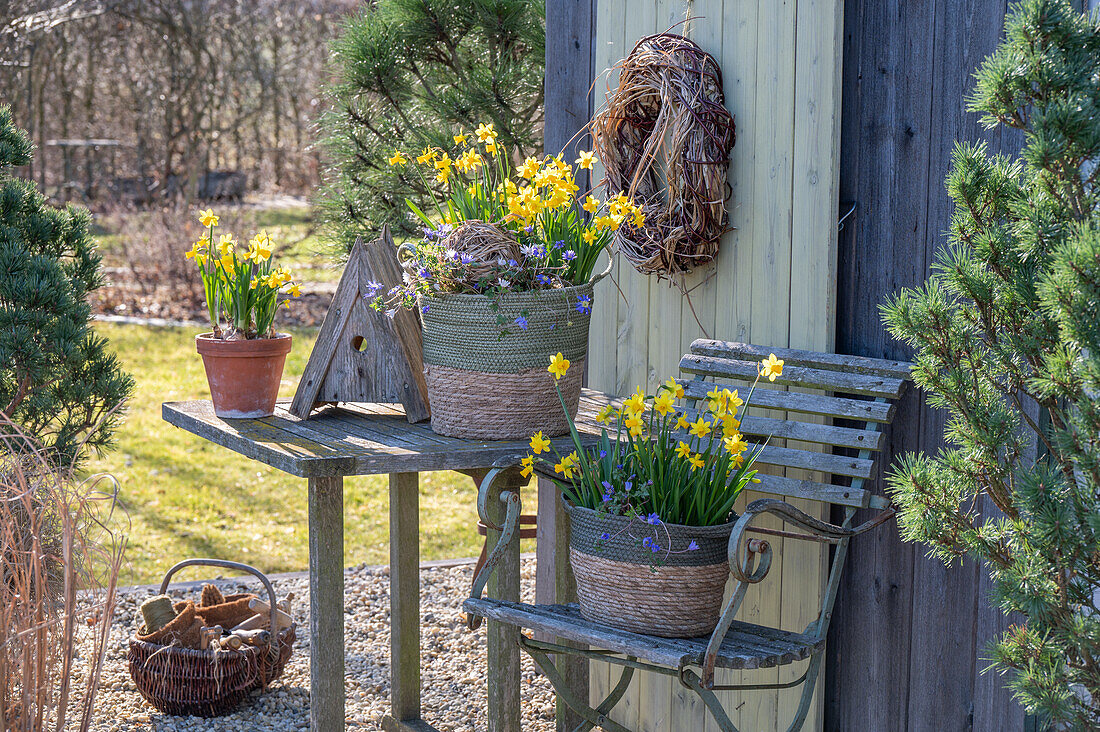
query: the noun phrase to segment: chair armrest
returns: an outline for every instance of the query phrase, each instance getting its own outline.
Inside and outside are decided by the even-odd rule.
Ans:
[[[889,508],[870,520],[854,528],[840,526],[817,519],[783,501],[772,499],[761,499],[750,503],[733,528],[728,545],[728,557],[732,576],[738,582],[724,608],[719,622],[711,636],[704,657],[701,678],[703,688],[713,688],[715,667],[719,650],[742,602],[748,585],[761,582],[767,575],[770,568],[772,549],[767,541],[746,536],[755,518],[765,514],[771,514],[829,542],[835,543],[865,532],[894,517],[895,509]]]
[[[490,518],[490,504],[493,492],[493,484],[509,471],[517,469],[514,461],[507,461],[512,464],[497,463],[479,483],[477,505],[480,519],[486,526],[501,531],[499,539],[487,556],[485,563],[473,581],[470,595],[471,599],[480,599],[490,576],[497,566],[506,548],[516,535],[519,527],[521,511],[521,500],[518,492],[505,490],[499,492],[498,498],[505,506],[505,519],[501,526]],[[467,614],[467,625],[472,630],[480,626],[482,618],[478,616]]]

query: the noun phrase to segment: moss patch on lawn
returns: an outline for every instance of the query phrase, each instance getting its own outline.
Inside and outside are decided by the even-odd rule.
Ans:
[[[122,584],[157,582],[174,562],[191,557],[213,557],[247,562],[269,573],[302,570],[308,568],[306,481],[280,472],[172,426],[161,420],[161,402],[209,398],[201,361],[195,351],[193,330],[99,323],[95,329],[109,340],[138,384],[124,425],[117,434],[117,447],[102,458],[93,460],[89,470],[112,472],[121,482],[121,500],[129,519],[127,561]],[[476,493],[471,479],[448,471],[420,475],[421,557],[427,559],[477,556],[483,540],[476,533]],[[388,482],[385,476],[347,478],[345,482],[345,564],[388,564]],[[290,398],[313,345],[315,331],[292,331],[296,341],[288,362],[280,395]],[[525,513],[534,510],[534,490],[525,493]],[[201,570],[192,570],[194,580],[201,576]],[[527,541],[523,550],[534,549]]]

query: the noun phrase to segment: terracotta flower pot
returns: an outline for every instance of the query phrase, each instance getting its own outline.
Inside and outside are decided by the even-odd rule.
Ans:
[[[286,357],[291,350],[292,340],[290,334],[280,334],[273,338],[229,341],[213,338],[211,333],[196,336],[197,351],[202,356],[216,416],[223,418],[255,418],[271,416],[274,411]]]

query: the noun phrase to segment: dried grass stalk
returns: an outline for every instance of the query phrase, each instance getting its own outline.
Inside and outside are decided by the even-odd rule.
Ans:
[[[0,633],[0,728],[5,730],[88,729],[106,651],[124,540],[109,528],[117,501],[117,484],[108,476],[94,476],[78,484],[67,470],[54,468],[38,446],[9,422],[0,436]],[[73,690],[75,650],[80,622],[93,638],[82,690]]]
[[[735,140],[734,118],[724,106],[721,71],[715,59],[689,39],[669,32],[643,37],[618,65],[620,75],[618,87],[592,122],[593,141],[606,170],[609,196],[625,191],[642,206],[646,221],[640,229],[627,222],[615,233],[614,245],[642,273],[669,277],[709,262],[715,257],[721,236],[728,230],[725,203],[730,194],[727,176],[729,154]]]

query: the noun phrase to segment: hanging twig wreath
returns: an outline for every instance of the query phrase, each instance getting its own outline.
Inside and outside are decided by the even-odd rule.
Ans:
[[[715,59],[691,40],[670,32],[643,37],[621,63],[619,85],[592,122],[593,141],[606,170],[609,197],[623,190],[642,205],[646,220],[640,229],[626,221],[615,234],[614,244],[640,273],[670,277],[713,260],[728,221],[725,205],[730,189],[727,180],[728,157],[735,140],[734,118],[724,106],[721,71]]]

